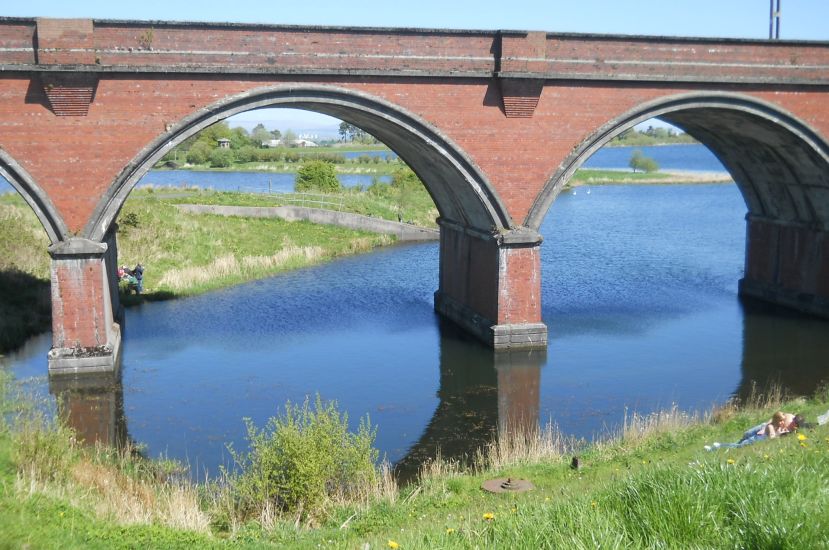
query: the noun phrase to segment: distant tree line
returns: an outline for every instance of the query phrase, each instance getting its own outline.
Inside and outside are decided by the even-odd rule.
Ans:
[[[639,146],[669,144],[687,144],[698,143],[693,137],[683,132],[678,132],[673,128],[648,126],[645,130],[638,130],[634,128],[629,128],[611,140],[609,146]]]
[[[225,168],[237,163],[265,163],[284,162],[293,163],[305,160],[320,160],[335,164],[346,163],[346,158],[341,154],[308,150],[299,146],[297,135],[290,128],[283,133],[279,130],[268,130],[261,122],[249,132],[243,127],[230,128],[227,122],[221,121],[188,138],[165,155],[158,165],[174,168],[186,163],[192,165],[208,165],[214,168]],[[356,142],[363,144],[377,143],[376,139],[353,125],[342,123],[340,129],[343,141]],[[385,159],[375,156],[363,155],[356,159],[356,163],[380,163]],[[227,140],[228,147],[219,146],[219,140]],[[269,145],[274,140],[281,140],[275,148]]]

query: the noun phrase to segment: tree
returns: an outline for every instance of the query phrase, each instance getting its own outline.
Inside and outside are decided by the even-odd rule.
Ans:
[[[349,141],[351,137],[351,130],[352,126],[346,122],[341,122],[339,126],[339,134],[341,138],[341,141]]]
[[[252,130],[250,135],[251,139],[254,143],[253,145],[256,147],[261,147],[263,142],[269,141],[273,139],[271,132],[268,131],[262,123],[258,123]]]
[[[294,146],[297,139],[297,134],[290,129],[287,129],[284,134],[283,141],[284,145],[289,147]]]
[[[342,141],[356,141],[362,143],[371,143],[377,140],[360,128],[346,122],[341,122],[339,128],[339,132]]]
[[[336,170],[333,163],[322,161],[310,161],[303,164],[299,169],[296,176],[295,185],[295,192],[317,191],[327,193],[339,191],[341,189],[341,185],[336,175]]]
[[[396,192],[398,215],[398,220],[402,221],[406,218],[405,213],[410,204],[413,200],[413,196],[423,184],[414,172],[410,168],[406,167],[395,170],[392,176],[391,186]]]
[[[656,172],[659,168],[658,163],[652,158],[644,156],[641,150],[633,150],[629,163],[629,165],[632,169],[634,173],[638,170],[645,172]]]
[[[274,130],[270,131],[272,138],[277,140],[281,139],[282,135],[280,131],[277,129],[278,130]]]

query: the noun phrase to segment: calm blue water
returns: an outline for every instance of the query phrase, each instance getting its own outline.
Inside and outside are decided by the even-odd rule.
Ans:
[[[829,323],[741,305],[735,293],[743,262],[745,205],[734,184],[686,186],[594,186],[558,197],[543,225],[543,317],[549,328],[550,348],[542,354],[494,354],[444,323],[433,313],[433,292],[437,288],[438,250],[436,243],[396,246],[189,299],[143,305],[127,311],[122,374],[126,431],[153,456],[164,455],[189,462],[197,475],[227,461],[226,442],[244,447],[244,416],[261,426],[288,400],[296,402],[316,393],[337,400],[353,421],[366,414],[378,428],[377,446],[393,461],[415,462],[441,445],[448,454],[464,452],[485,441],[510,406],[556,423],[564,433],[588,438],[619,426],[626,411],[645,413],[676,404],[693,411],[748,392],[752,383],[780,380],[793,391],[810,392],[829,372]],[[44,394],[49,335],[43,335],[1,361],[12,366],[19,378],[35,377],[30,386]],[[522,403],[514,397],[535,392],[540,396],[536,402]]]
[[[281,193],[294,192],[294,174],[276,174],[249,172],[221,172],[209,171],[203,172],[184,170],[172,170],[168,171],[151,171],[139,182],[139,187],[154,186],[197,187],[221,190],[255,192],[276,192]],[[644,155],[655,159],[662,170],[723,171],[722,166],[713,154],[702,145],[670,145],[647,147],[609,147],[601,149],[584,164],[585,168],[628,169],[628,164],[633,150],[640,149]],[[338,177],[344,186],[349,187],[362,186],[366,187],[372,183],[372,176],[360,175],[339,175]],[[343,152],[344,156],[351,158],[363,155],[397,157],[394,153],[387,151],[368,151],[364,152]],[[0,193],[14,191],[9,183],[0,175]],[[383,176],[380,181],[389,181],[389,177]]]
[[[175,170],[165,170],[163,171],[151,171],[142,178],[137,187],[196,187],[227,191],[238,191],[256,193],[294,193],[295,174],[251,172],[227,172],[205,171]],[[372,182],[374,176],[355,174],[339,174],[338,178],[344,187],[368,187]],[[388,182],[391,178],[387,176],[376,176],[381,181]]]
[[[668,171],[675,170],[709,172],[719,172],[724,171],[722,165],[710,150],[702,145],[688,144],[690,145],[673,145],[634,147],[606,147],[599,150],[584,163],[583,167],[599,169],[629,169],[628,163],[634,150],[641,150],[644,156],[652,158],[658,163],[659,169]]]
[[[438,249],[435,243],[396,246],[193,298],[127,309],[121,386],[69,393],[46,383],[49,333],[32,339],[20,350],[2,359],[33,392],[95,403],[102,416],[94,421],[116,433],[123,429],[152,456],[164,455],[189,462],[196,477],[227,461],[226,442],[244,448],[244,416],[261,426],[288,400],[296,402],[316,393],[337,400],[353,421],[366,414],[378,428],[377,445],[390,460],[410,465],[442,448],[445,456],[468,452],[485,441],[510,409],[555,422],[564,433],[587,438],[616,428],[627,410],[645,413],[677,404],[687,410],[705,409],[734,395],[747,395],[753,383],[781,382],[794,393],[810,393],[829,373],[829,323],[740,302],[735,293],[743,267],[746,206],[734,185],[592,186],[559,196],[542,226],[543,318],[549,329],[550,347],[543,353],[495,354],[443,322],[433,313],[433,292],[437,288]],[[604,149],[592,159],[607,154],[601,167],[625,168],[628,156],[616,149]],[[250,181],[252,174],[207,172],[203,176],[229,178],[226,189]],[[151,172],[142,185],[161,177],[202,178],[202,172]],[[672,148],[660,147],[645,151],[663,165]],[[676,167],[685,170],[721,170],[701,163]],[[124,413],[121,420],[103,414],[114,408]],[[681,145],[677,150],[687,153],[699,148]],[[189,178],[173,185],[197,185]]]
[[[357,158],[362,156],[377,157],[388,160],[396,159],[398,156],[395,152],[387,150],[373,150],[369,151],[350,151],[338,153],[349,159]]]

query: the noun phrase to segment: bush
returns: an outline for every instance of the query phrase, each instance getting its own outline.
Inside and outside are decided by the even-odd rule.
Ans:
[[[333,164],[323,161],[310,161],[302,165],[297,172],[295,183],[295,191],[299,192],[316,191],[328,193],[329,192],[335,192],[341,190],[341,185],[336,175],[336,170]]]
[[[236,153],[236,159],[238,162],[245,163],[256,162],[259,157],[259,149],[252,146],[242,146]]]
[[[186,159],[188,163],[198,165],[207,163],[211,152],[211,147],[203,142],[197,142],[187,151]]]
[[[361,420],[357,434],[348,432],[348,416],[338,412],[336,402],[323,403],[318,394],[312,409],[307,398],[301,407],[286,403],[284,414],[270,419],[264,430],[258,430],[249,419],[245,419],[250,450],[246,455],[229,450],[241,472],[230,480],[243,517],[248,518],[274,508],[283,512],[299,514],[303,519],[319,517],[331,499],[364,499],[376,484],[377,472],[375,465],[379,453],[373,448],[376,430],[371,428],[368,419]]]
[[[635,173],[638,170],[650,173],[658,171],[659,167],[657,162],[652,158],[644,156],[640,150],[634,150],[629,161],[629,165]]]
[[[209,158],[211,167],[218,168],[224,168],[229,167],[234,163],[236,158],[234,151],[228,148],[215,148],[210,154]]]

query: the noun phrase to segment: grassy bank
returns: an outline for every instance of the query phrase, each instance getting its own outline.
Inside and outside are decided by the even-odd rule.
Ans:
[[[146,267],[144,300],[156,300],[195,294],[327,261],[335,257],[361,252],[391,242],[390,237],[298,222],[291,223],[275,219],[245,218],[182,214],[173,207],[178,203],[260,206],[300,205],[339,210],[396,221],[401,220],[425,227],[436,227],[437,209],[422,184],[397,187],[377,183],[366,190],[345,189],[338,193],[322,196],[290,194],[253,194],[191,190],[142,189],[133,191],[118,219],[119,263],[132,266],[139,261]],[[50,316],[48,239],[30,209],[17,194],[0,195],[0,353],[20,344],[29,336],[49,328]],[[692,183],[731,180],[719,174],[711,175],[661,173],[647,174],[622,171],[578,170],[571,185]],[[125,303],[136,302],[137,298],[127,297]]]
[[[126,204],[119,217],[119,262],[132,266],[139,261],[145,266],[146,300],[201,293],[289,270],[321,263],[337,257],[369,250],[377,246],[392,242],[391,237],[302,222],[288,222],[277,219],[230,217],[185,214],[178,211],[171,202],[154,197],[152,193],[138,194]]]
[[[0,196],[0,355],[23,342],[29,337],[48,328],[51,321],[51,310],[49,274],[48,238],[29,207],[20,196],[7,194]]]
[[[181,214],[171,201],[159,198],[152,192],[136,191],[126,203],[118,219],[119,263],[133,266],[140,261],[145,267],[145,293],[140,300],[156,300],[196,294],[328,261],[337,257],[363,252],[393,242],[393,237],[302,222],[288,222],[276,219],[246,218]],[[31,210],[18,195],[0,195],[0,354],[21,344],[27,337],[48,329],[51,317],[49,271],[48,238]],[[136,296],[127,296],[124,303],[137,302]],[[197,200],[201,193],[196,193],[190,200]]]
[[[469,470],[439,460],[426,467],[417,481],[400,489],[373,490],[356,499],[331,498],[312,522],[295,513],[275,513],[264,504],[256,517],[233,517],[232,491],[226,486],[194,486],[169,475],[169,466],[146,461],[138,456],[82,447],[66,428],[18,412],[0,431],[0,541],[6,546],[121,548],[133,547],[170,548],[187,547],[376,548],[824,548],[829,540],[829,521],[824,511],[829,503],[829,425],[806,429],[794,435],[736,450],[704,452],[705,443],[738,439],[744,427],[770,416],[774,408],[802,411],[812,420],[829,407],[829,392],[823,391],[812,399],[727,406],[699,418],[673,410],[646,417],[631,416],[618,436],[589,446],[560,439],[551,428],[529,437],[504,438],[483,449]],[[527,493],[493,494],[480,490],[483,480],[505,477],[530,480],[536,488]],[[578,470],[569,465],[574,445],[581,459]],[[21,406],[5,397],[1,406],[19,412]]]
[[[729,173],[709,172],[674,172],[662,171],[649,173],[643,172],[635,172],[628,170],[611,170],[579,169],[567,185],[571,187],[583,185],[617,185],[636,184],[665,185],[711,183],[729,183],[733,182]]]

